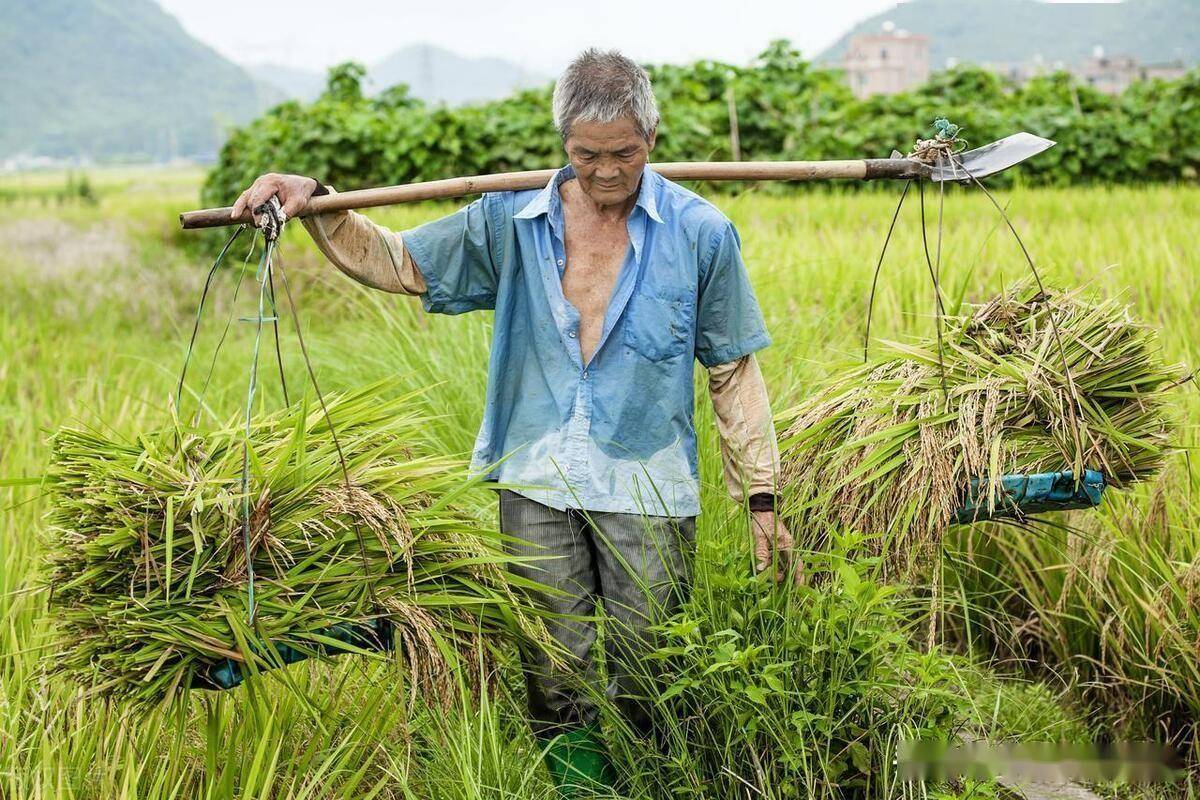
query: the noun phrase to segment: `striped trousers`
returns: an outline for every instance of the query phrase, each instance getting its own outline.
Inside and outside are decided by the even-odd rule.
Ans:
[[[521,653],[531,724],[538,735],[552,735],[596,722],[596,702],[601,691],[617,704],[628,721],[643,732],[651,727],[647,699],[653,696],[654,665],[644,657],[656,645],[650,627],[676,611],[690,590],[691,564],[695,546],[695,517],[670,517],[551,508],[509,490],[499,490],[500,531],[518,540],[507,545],[511,553],[531,560],[510,567],[513,572],[548,587],[552,592],[537,592],[536,601],[550,612],[548,631],[566,652],[566,666],[555,668],[545,653],[532,650]],[[603,626],[603,650],[608,679],[602,687],[597,661],[598,618]]]

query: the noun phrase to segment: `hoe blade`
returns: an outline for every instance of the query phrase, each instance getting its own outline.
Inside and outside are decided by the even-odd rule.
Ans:
[[[980,147],[962,153],[950,159],[943,159],[933,166],[930,180],[935,181],[959,181],[970,182],[972,177],[979,179],[1001,172],[1054,146],[1056,142],[1025,132],[1021,132]]]

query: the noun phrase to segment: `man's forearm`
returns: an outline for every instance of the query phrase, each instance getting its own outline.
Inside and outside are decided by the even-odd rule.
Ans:
[[[750,498],[751,506],[760,510],[773,509],[779,466],[779,452],[766,387],[755,357],[751,354],[735,361],[715,366],[709,370],[709,387],[720,437],[725,481],[730,494],[738,503]]]
[[[427,291],[426,283],[415,263],[404,247],[400,234],[375,223],[363,215],[349,210],[302,218],[301,222],[323,254],[340,270],[362,284],[388,292],[420,296]],[[324,187],[317,194],[333,193],[332,187]]]

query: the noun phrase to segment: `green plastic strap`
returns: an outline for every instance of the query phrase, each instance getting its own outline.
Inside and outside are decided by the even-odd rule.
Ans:
[[[258,367],[263,323],[271,323],[274,329],[276,358],[285,402],[290,404],[280,349],[279,314],[273,280],[276,240],[265,235],[255,278],[259,285],[258,314],[240,320],[256,324],[255,338],[247,385],[244,424],[245,437],[241,478],[242,502],[242,537],[245,554],[248,584],[248,621],[253,624],[256,610],[255,579],[251,548],[250,447],[253,407],[258,385]],[[280,264],[280,272],[295,326],[297,338],[308,376],[314,388],[336,449],[344,480],[349,491],[353,486],[336,431],[306,348],[285,272]],[[180,405],[182,392],[208,295],[215,276],[228,251],[247,226],[242,224],[224,245],[208,274],[197,310],[192,332],[176,392],[176,409]],[[198,395],[197,418],[200,413],[215,364],[236,314],[237,300],[259,232],[255,230],[234,289],[232,307],[214,351],[207,375]],[[370,565],[363,537],[356,520],[352,520],[364,565],[364,575],[370,574]],[[374,601],[374,587],[368,582],[367,592]]]

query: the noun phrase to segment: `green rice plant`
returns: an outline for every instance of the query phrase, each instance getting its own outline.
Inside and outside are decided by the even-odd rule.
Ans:
[[[64,428],[54,434],[47,480],[51,496],[47,556],[51,611],[63,636],[51,667],[87,681],[99,692],[147,701],[169,699],[197,680],[209,664],[230,658],[249,673],[279,665],[274,646],[285,645],[310,655],[327,646],[363,652],[331,639],[330,626],[387,618],[395,627],[395,644],[415,686],[439,701],[450,698],[458,656],[488,650],[502,633],[545,641],[536,613],[518,598],[498,534],[479,529],[453,505],[465,486],[457,459],[416,453],[408,444],[426,419],[409,409],[410,396],[381,400],[378,385],[327,398],[328,413],[306,401],[253,420],[247,435],[240,423],[215,430],[194,430],[179,423],[123,441],[84,428]],[[250,472],[243,489],[243,458]]]
[[[633,731],[613,705],[598,697],[610,746],[625,781],[622,796],[645,798],[828,797],[921,797],[922,787],[902,783],[893,766],[898,741],[954,738],[1087,740],[1087,725],[1059,706],[1044,684],[1001,682],[969,660],[938,648],[922,653],[913,643],[921,634],[911,598],[898,586],[873,579],[874,559],[853,556],[863,549],[862,535],[834,534],[825,552],[811,554],[809,569],[819,579],[806,586],[782,586],[747,571],[744,562],[730,553],[698,565],[698,585],[687,605],[657,628],[658,646],[635,668],[647,690],[644,700],[652,708],[653,735]]]
[[[888,358],[844,372],[809,399],[783,414],[783,483],[788,494],[784,514],[798,521],[794,528],[819,533],[842,527],[881,535],[888,569],[902,569],[949,528],[972,487],[984,497],[983,506],[989,514],[1005,503],[1001,480],[1007,474],[1070,471],[1078,478],[1088,469],[1102,471],[1108,485],[1121,489],[1156,474],[1172,449],[1174,424],[1166,402],[1167,392],[1182,380],[1182,368],[1164,363],[1154,331],[1134,320],[1127,307],[1117,300],[1090,298],[1082,290],[1042,292],[1024,283],[946,320],[942,339],[908,344],[890,342]]]
[[[1109,711],[1112,726],[1128,738],[1169,738],[1195,763],[1200,757],[1200,661],[1196,656],[1200,642],[1200,531],[1193,506],[1178,500],[1189,495],[1182,470],[1172,470],[1135,493],[1122,493],[1098,512],[1064,526],[1058,519],[1034,525],[981,525],[954,530],[947,540],[944,580],[947,607],[945,617],[955,638],[1014,662],[1036,665],[1039,671],[1073,675],[1081,695]]]

